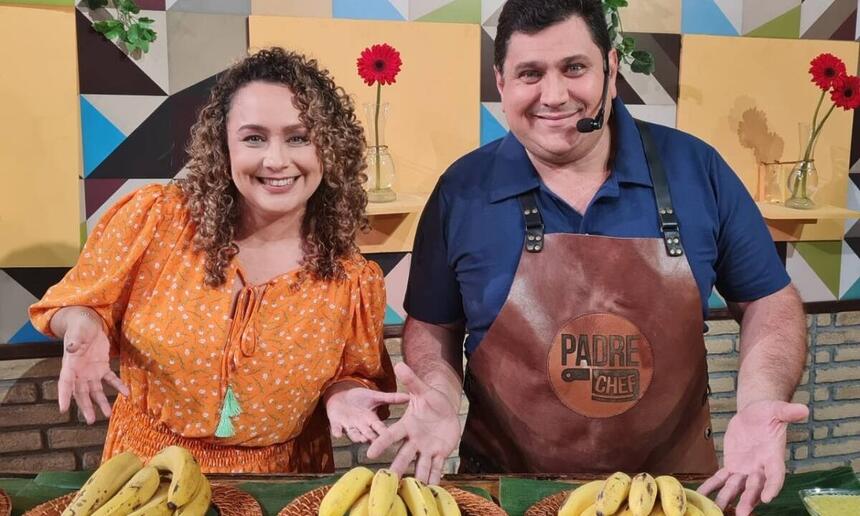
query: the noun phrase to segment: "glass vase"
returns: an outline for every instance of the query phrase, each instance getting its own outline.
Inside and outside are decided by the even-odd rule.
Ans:
[[[368,177],[366,188],[369,202],[377,203],[394,201],[397,197],[394,187],[396,174],[393,160],[388,147],[385,143],[385,127],[390,108],[388,103],[377,104],[372,102],[364,104],[366,118],[368,122],[366,136],[368,141],[367,154],[367,166],[366,173]]]
[[[785,179],[783,171],[783,164],[778,162],[773,162],[759,163],[758,174],[757,195],[756,200],[773,204],[782,204],[785,200],[785,195],[784,191]]]
[[[800,122],[798,126],[800,156],[788,175],[785,206],[797,209],[812,209],[816,207],[813,197],[817,191],[819,178],[815,165],[814,158],[815,146],[817,142],[814,138],[813,128],[808,123]]]
[[[816,207],[813,197],[818,188],[818,174],[815,167],[814,160],[802,160],[795,164],[788,177],[787,186],[787,192],[789,196],[785,204],[787,207],[799,209],[812,209]]]

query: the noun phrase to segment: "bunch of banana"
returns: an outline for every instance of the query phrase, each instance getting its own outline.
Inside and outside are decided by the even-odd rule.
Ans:
[[[344,474],[327,492],[320,505],[318,516],[409,516],[460,516],[460,511],[453,497],[443,488],[436,486],[428,486],[412,477],[400,479],[395,473],[387,469],[380,469],[375,473],[366,467],[356,467]]]
[[[63,512],[63,516],[185,516],[203,516],[208,509],[211,499],[211,487],[191,454],[182,447],[171,446],[162,450],[145,465],[134,453],[126,452],[114,456],[99,467],[81,488],[72,502]]]
[[[684,488],[676,478],[666,475],[655,478],[644,472],[631,477],[623,472],[616,472],[605,480],[598,480],[587,483],[572,491],[558,512],[558,516],[607,516],[611,515],[632,516],[723,516],[722,512],[712,500],[692,490]]]

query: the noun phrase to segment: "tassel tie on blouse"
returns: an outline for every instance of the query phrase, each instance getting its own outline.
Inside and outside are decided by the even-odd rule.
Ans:
[[[239,415],[242,411],[238,398],[228,380],[231,371],[235,372],[238,368],[242,358],[252,357],[256,349],[257,333],[255,315],[258,311],[268,284],[257,286],[243,287],[237,296],[232,323],[225,352],[221,363],[221,390],[224,394],[219,421],[214,436],[221,438],[231,437],[236,434],[231,418]]]

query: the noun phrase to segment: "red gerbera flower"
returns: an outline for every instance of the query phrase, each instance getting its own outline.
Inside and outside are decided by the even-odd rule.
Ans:
[[[400,69],[402,63],[399,52],[389,45],[384,43],[371,46],[363,51],[357,61],[358,72],[366,84],[370,86],[377,82],[381,84],[394,84],[396,76]]]
[[[831,93],[831,99],[835,105],[846,110],[851,110],[860,107],[860,77],[856,76],[846,76],[838,77],[834,84]]]
[[[831,54],[827,53],[822,53],[811,61],[809,72],[812,76],[812,80],[817,86],[823,90],[827,90],[832,87],[836,79],[846,74],[846,67],[843,61]]]

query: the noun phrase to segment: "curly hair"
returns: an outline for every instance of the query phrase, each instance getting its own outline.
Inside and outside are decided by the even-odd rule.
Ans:
[[[188,176],[176,181],[184,194],[186,206],[195,225],[194,249],[206,253],[205,283],[213,288],[222,285],[226,279],[225,268],[239,251],[235,238],[239,217],[239,192],[232,181],[226,131],[227,116],[235,93],[253,80],[281,84],[290,88],[294,96],[293,102],[317,149],[323,172],[321,184],[308,201],[301,228],[303,257],[302,276],[310,274],[323,279],[340,279],[345,276],[341,259],[359,251],[354,241],[357,231],[369,228],[365,212],[367,197],[362,185],[366,181],[364,153],[366,148],[363,130],[356,118],[353,103],[342,88],[335,85],[327,70],[320,69],[316,61],[278,47],[272,47],[248,56],[221,74],[190,133]]]

